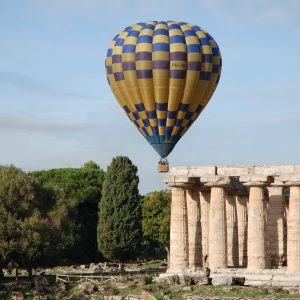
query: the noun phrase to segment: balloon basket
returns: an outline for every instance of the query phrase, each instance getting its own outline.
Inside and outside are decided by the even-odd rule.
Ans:
[[[164,173],[169,172],[169,164],[166,164],[158,163],[157,168],[158,173]]]

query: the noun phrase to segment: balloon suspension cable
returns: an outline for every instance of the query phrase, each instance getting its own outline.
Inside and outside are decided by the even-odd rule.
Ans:
[[[162,165],[169,165],[169,163],[167,159],[168,158],[162,158],[159,160],[159,164]]]

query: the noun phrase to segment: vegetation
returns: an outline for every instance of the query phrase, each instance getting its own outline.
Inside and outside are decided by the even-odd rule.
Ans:
[[[45,234],[46,227],[49,223],[47,218],[43,213],[42,204],[39,200],[39,185],[28,175],[19,169],[12,166],[0,167],[0,267],[1,269],[12,265],[18,269],[20,267],[26,267],[31,275],[32,266],[34,266],[45,253],[50,243],[49,235]]]
[[[60,264],[88,263],[106,259],[123,262],[137,257],[152,258],[160,256],[167,257],[164,248],[169,242],[170,192],[166,191],[151,192],[143,198],[139,194],[137,169],[127,157],[120,156],[113,159],[108,169],[107,175],[94,161],[88,161],[80,168],[71,168],[36,171],[27,173],[13,166],[0,166],[0,277],[3,276],[2,269],[26,268],[31,275],[33,268],[53,266]]]
[[[171,198],[171,192],[168,190],[162,190],[149,193],[143,198],[142,205],[142,218],[143,238],[143,242],[146,252],[147,256],[154,256],[164,254],[165,256],[165,248],[169,246],[169,236],[170,220]]]
[[[71,281],[68,283],[56,283],[53,279],[51,285],[46,288],[47,299],[76,299],[80,300],[113,298],[114,294],[126,299],[130,294],[132,298],[137,298],[144,293],[144,299],[151,299],[154,297],[159,300],[169,299],[176,300],[186,299],[187,295],[191,296],[195,294],[195,299],[202,298],[214,300],[212,299],[299,299],[299,292],[296,286],[289,291],[279,287],[263,286],[259,287],[241,286],[222,286],[202,285],[187,286],[163,284],[155,282],[150,275],[135,275],[131,276],[120,276],[114,277],[112,281],[106,280],[102,282],[80,282]],[[34,291],[22,288],[20,284],[15,288],[21,291],[26,295],[25,299],[35,299],[39,297],[36,289]],[[41,298],[45,299],[45,292]],[[5,294],[8,296],[9,292]],[[12,297],[10,299],[17,299]]]
[[[66,261],[81,262],[91,261],[100,259],[97,247],[96,230],[98,222],[98,204],[101,198],[101,190],[105,175],[104,171],[97,166],[97,168],[86,167],[78,169],[66,168],[68,169],[56,169],[32,172],[31,176],[39,181],[44,189],[44,197],[47,193],[48,199],[47,212],[53,222],[59,230],[59,234],[57,237],[56,242],[61,258]],[[89,166],[96,163],[91,162],[86,163]]]
[[[190,286],[171,285],[158,283],[149,275],[149,269],[147,275],[135,275],[127,273],[122,276],[115,276],[113,281],[77,283],[73,282],[56,284],[52,275],[40,276],[40,282],[46,281],[47,285],[39,288],[35,280],[35,287],[32,291],[33,281],[23,275],[17,282],[8,276],[3,279],[3,269],[27,269],[30,278],[33,268],[39,266],[48,266],[63,262],[86,262],[99,259],[97,244],[104,257],[111,260],[122,261],[136,258],[143,245],[149,258],[160,254],[169,243],[170,206],[171,196],[170,191],[157,191],[148,194],[142,199],[139,194],[137,169],[127,157],[120,156],[113,159],[106,174],[96,163],[90,161],[77,169],[57,169],[33,172],[28,174],[13,166],[0,166],[0,259],[1,299],[14,299],[18,296],[30,299],[40,294],[44,297],[47,293],[48,299],[101,299],[105,296],[118,295],[124,297],[130,294],[139,294],[146,291],[158,299],[184,299],[187,294],[205,297],[272,298],[299,298],[299,292],[296,288],[289,291],[274,287],[250,287],[198,285]],[[145,268],[157,268],[163,264],[157,261],[147,265],[139,263],[131,269],[141,265]],[[66,273],[74,268],[64,266]],[[77,270],[82,269],[78,265]]]
[[[91,169],[100,169],[100,166],[95,162],[91,160],[90,160],[86,162],[82,165],[82,168]]]
[[[132,259],[136,257],[140,248],[142,235],[141,218],[141,211],[140,198],[138,188],[139,179],[137,175],[137,167],[133,165],[129,158],[119,156],[113,159],[107,171],[106,178],[103,185],[103,191],[99,209],[98,242],[99,249],[105,258],[116,261],[123,261],[128,259]]]

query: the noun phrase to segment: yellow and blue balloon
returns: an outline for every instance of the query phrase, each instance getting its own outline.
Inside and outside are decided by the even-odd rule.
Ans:
[[[126,28],[114,37],[108,49],[105,65],[109,84],[115,97],[129,118],[162,158],[166,158],[176,144],[197,118],[209,101],[216,88],[220,78],[222,63],[220,51],[216,42],[208,32],[198,26],[189,23],[170,21],[153,21],[137,23]]]

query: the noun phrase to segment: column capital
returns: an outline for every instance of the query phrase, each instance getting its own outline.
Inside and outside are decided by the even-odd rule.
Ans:
[[[278,181],[283,182],[281,183],[285,186],[291,187],[292,186],[300,186],[300,175],[282,175],[278,177]]]
[[[163,182],[167,184],[170,187],[189,188],[191,188],[199,186],[199,179],[197,178],[185,176],[171,176],[163,178]]]
[[[204,186],[205,187],[221,187],[223,188],[230,187],[232,182],[231,177],[227,176],[213,175],[208,175],[206,176],[202,176],[200,177],[200,181]]]
[[[246,175],[244,176],[240,176],[240,182],[242,182],[245,186],[250,187],[263,187],[270,186],[274,179],[272,176],[260,175]]]

